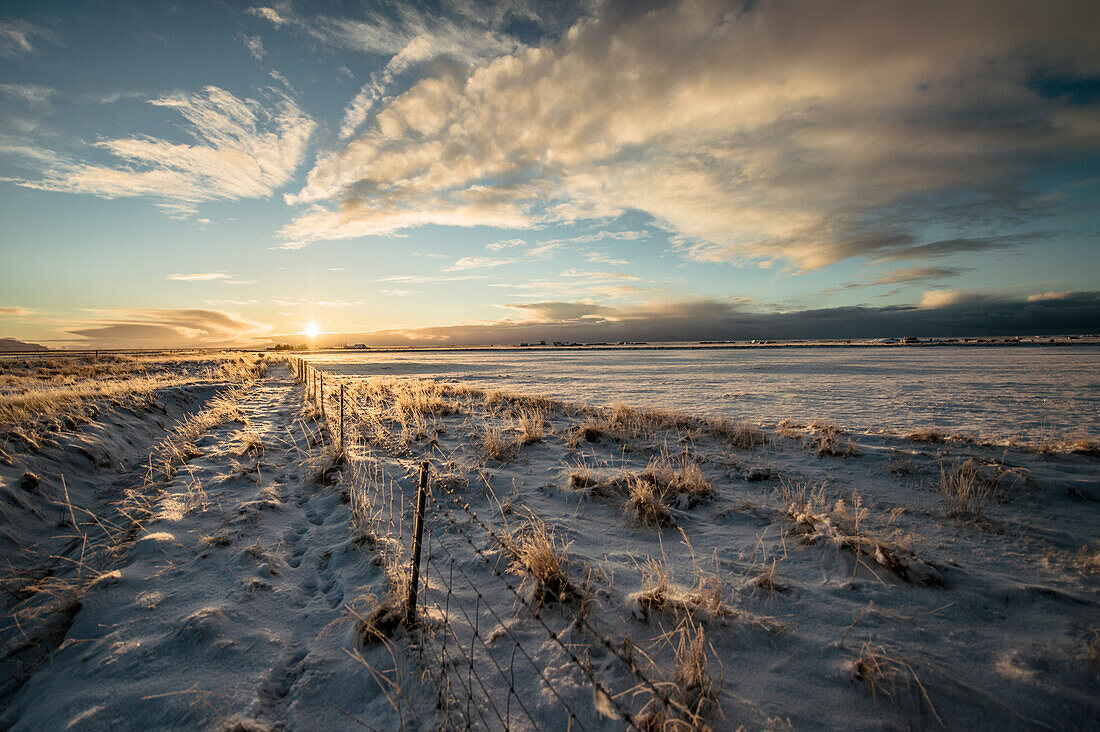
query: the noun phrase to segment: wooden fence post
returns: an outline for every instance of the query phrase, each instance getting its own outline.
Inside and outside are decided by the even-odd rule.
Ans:
[[[429,463],[426,461],[421,464],[417,508],[415,518],[411,565],[411,575],[406,608],[405,625],[410,626],[415,625],[417,595],[419,580],[422,538],[423,528],[423,521],[428,483],[428,477]]]
[[[319,395],[320,407],[322,419],[324,419],[325,415],[324,397],[323,378],[323,372],[320,372],[319,375],[320,380]]]
[[[339,423],[340,427],[339,432],[339,450],[342,455],[344,451],[344,405],[345,391],[344,386],[342,383],[340,388],[339,411]]]

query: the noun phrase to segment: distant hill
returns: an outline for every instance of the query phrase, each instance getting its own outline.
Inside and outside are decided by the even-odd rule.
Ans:
[[[51,349],[39,344],[23,342],[13,338],[8,337],[0,338],[0,352],[33,351],[47,351]]]

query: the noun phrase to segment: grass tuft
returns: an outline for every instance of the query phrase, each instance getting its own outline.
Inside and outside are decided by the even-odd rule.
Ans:
[[[558,538],[553,530],[547,527],[546,523],[532,515],[526,523],[515,531],[507,540],[506,548],[512,559],[510,570],[535,584],[531,598],[538,604],[556,601],[566,601],[577,595],[570,582],[569,565],[567,554],[568,545]]]

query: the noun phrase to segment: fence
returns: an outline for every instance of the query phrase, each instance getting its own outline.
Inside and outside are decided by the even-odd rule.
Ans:
[[[457,729],[569,729],[642,728],[646,718],[661,715],[690,720],[694,714],[671,693],[671,684],[656,679],[640,666],[628,641],[617,642],[601,631],[582,603],[579,611],[546,607],[525,596],[519,583],[508,574],[506,560],[510,537],[486,521],[464,500],[441,486],[432,487],[430,462],[420,465],[409,570],[409,585],[404,620],[427,677],[435,687],[445,727]],[[301,357],[290,357],[291,368],[324,415],[327,399],[338,411],[327,425],[342,450],[358,440],[345,440],[346,422],[345,405],[361,419],[364,411],[342,378],[326,391],[324,374]],[[404,547],[405,492],[372,480],[375,490],[366,497],[390,541]],[[590,688],[583,691],[548,674],[547,662],[538,660],[548,646],[557,653],[562,665],[574,669]],[[598,676],[591,658],[593,649],[604,655],[619,671],[612,674],[607,665]],[[523,631],[514,622],[516,608],[522,608],[533,622]],[[474,575],[476,566],[493,581],[491,585]],[[562,640],[567,632],[581,640]],[[493,624],[491,638],[482,630]],[[550,625],[567,621],[558,631]],[[537,704],[540,696],[552,704]],[[639,711],[638,696],[645,702]]]

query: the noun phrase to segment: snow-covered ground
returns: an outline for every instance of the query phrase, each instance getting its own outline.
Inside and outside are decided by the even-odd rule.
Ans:
[[[986,440],[1035,442],[1049,435],[1085,434],[1100,439],[1100,345],[1064,345],[806,348],[700,349],[567,349],[454,351],[320,352],[309,357],[334,373],[353,375],[414,375],[455,379],[468,384],[603,405],[619,403],[776,424],[784,419],[805,420],[827,419],[853,430],[895,430],[905,432],[924,426]]]
[[[264,378],[163,392],[150,409],[105,408],[92,422],[63,429],[44,445],[5,442],[0,474],[7,565],[1,727],[13,729],[111,728],[346,729],[438,728],[621,729],[696,715],[691,724],[722,729],[1089,728],[1100,715],[1100,460],[1085,442],[1048,445],[1046,451],[943,439],[943,433],[857,434],[810,418],[763,427],[649,410],[609,410],[470,387],[470,382],[382,381],[347,374],[347,365],[319,363],[325,372],[325,415],[285,367],[272,367]],[[397,625],[410,549],[419,467],[427,459],[431,469],[416,629]],[[340,387],[344,386],[346,458],[334,462]],[[619,371],[596,402],[618,401]]]

